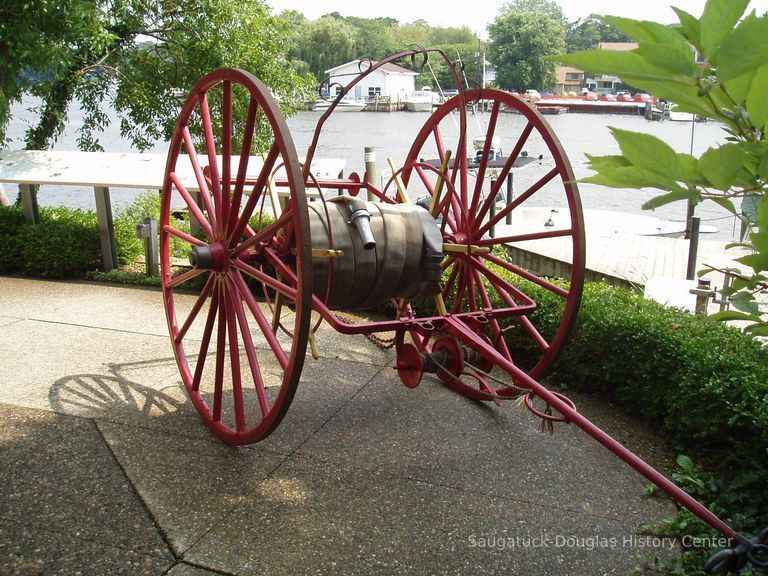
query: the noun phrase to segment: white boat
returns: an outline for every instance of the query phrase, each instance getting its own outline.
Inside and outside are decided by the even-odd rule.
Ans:
[[[363,110],[367,104],[362,100],[356,100],[346,97],[340,100],[334,109],[334,112],[358,112]],[[320,100],[316,101],[313,107],[313,110],[318,111],[325,111],[330,108],[334,101],[333,98],[329,100]]]
[[[477,136],[479,137],[474,137],[472,141],[475,152],[475,159],[478,163],[482,158],[482,154],[485,148],[486,136]],[[494,160],[502,155],[499,137],[494,136],[491,141],[491,145],[489,151],[489,159]]]
[[[439,95],[428,87],[424,87],[420,90],[415,91],[405,99],[406,110],[419,112],[424,111],[431,112],[433,107],[434,106],[439,104]]]

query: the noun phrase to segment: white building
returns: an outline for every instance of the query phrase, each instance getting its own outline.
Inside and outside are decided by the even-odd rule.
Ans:
[[[386,63],[366,76],[350,91],[349,96],[357,100],[379,96],[390,97],[390,101],[397,102],[402,101],[415,90],[415,78],[418,73],[393,63]],[[331,85],[331,97],[336,95],[360,74],[360,68],[367,69],[367,62],[360,63],[360,60],[355,60],[325,71],[329,78],[329,85]]]

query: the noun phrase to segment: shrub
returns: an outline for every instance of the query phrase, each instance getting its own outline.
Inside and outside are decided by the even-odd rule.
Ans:
[[[24,223],[24,215],[21,207],[9,206],[0,206],[0,273],[11,273],[20,271],[22,266],[21,243],[19,237],[19,232]]]
[[[22,226],[19,230],[18,239],[21,245],[22,271],[27,274],[58,278],[81,276],[87,271],[99,266],[101,259],[97,219],[95,213],[62,207],[40,207],[40,224]]]

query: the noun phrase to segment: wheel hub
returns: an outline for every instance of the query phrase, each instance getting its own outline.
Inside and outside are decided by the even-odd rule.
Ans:
[[[227,251],[222,243],[214,243],[216,244],[201,246],[192,246],[189,258],[189,262],[194,268],[218,272],[222,272],[227,268],[228,260]]]

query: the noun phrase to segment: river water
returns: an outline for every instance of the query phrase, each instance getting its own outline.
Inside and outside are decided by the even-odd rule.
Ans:
[[[649,121],[641,116],[567,113],[546,118],[559,138],[578,178],[590,175],[585,154],[603,155],[619,153],[619,148],[609,131],[609,126],[649,133],[662,139],[678,152],[692,152],[698,156],[709,147],[725,141],[726,133],[718,123],[697,123],[692,127],[689,122]],[[386,159],[390,156],[400,166],[417,133],[428,117],[428,113],[410,112],[377,113],[373,112],[335,113],[324,125],[315,158],[344,158],[347,162],[345,173],[364,173],[364,148],[371,145],[376,148],[379,171],[386,169]],[[673,220],[685,220],[686,206],[682,203],[668,205],[651,212],[642,210],[641,205],[658,193],[651,190],[614,189],[588,184],[579,184],[584,209],[600,209],[653,216]],[[40,203],[46,205],[62,205],[92,209],[96,208],[91,188],[43,186],[39,195]],[[727,241],[737,238],[739,226],[733,217],[710,202],[697,206],[696,214],[704,224],[716,227],[718,232],[707,237]],[[300,112],[287,121],[300,156],[304,154],[312,138],[320,112]],[[36,117],[28,101],[13,108],[13,119],[9,126],[10,149],[23,148],[23,132]],[[55,150],[76,150],[77,127],[82,117],[78,107],[73,105],[65,132],[55,145]],[[129,143],[120,137],[116,118],[100,137],[101,142],[107,152],[127,152],[132,150]],[[128,203],[139,193],[135,190],[112,190],[112,204],[118,206]],[[522,117],[504,113],[501,117],[506,123],[523,122]],[[166,153],[167,143],[158,142],[149,152]],[[12,202],[16,192],[15,187],[6,185],[6,192]]]

